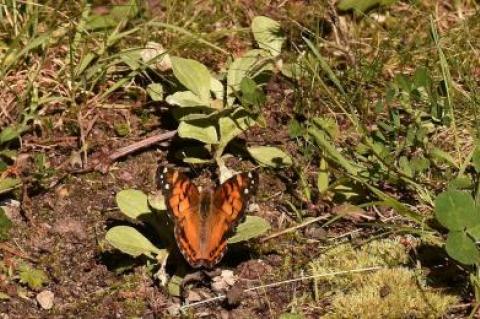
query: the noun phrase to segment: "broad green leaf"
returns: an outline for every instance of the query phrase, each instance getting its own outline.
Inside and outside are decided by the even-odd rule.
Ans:
[[[112,10],[110,11],[110,15],[118,21],[120,21],[123,19],[130,19],[138,15],[139,11],[139,8],[136,0],[131,0],[127,3],[123,3],[125,4],[113,6]]]
[[[219,144],[217,148],[217,155],[220,156],[227,145],[230,141],[247,129],[255,123],[254,119],[250,117],[248,113],[244,110],[239,108],[238,110],[228,116],[222,117],[219,120],[220,139]]]
[[[152,83],[147,86],[147,92],[150,97],[153,101],[163,101],[163,86],[159,83]]]
[[[344,11],[350,10],[354,10],[356,12],[365,12],[369,9],[375,6],[379,5],[383,6],[392,4],[397,1],[395,0],[340,0],[337,5],[338,9]]]
[[[264,56],[269,53],[267,53],[263,50],[250,50],[243,56],[234,60],[230,66],[227,73],[227,88],[229,92],[236,92],[240,90],[240,85],[243,79],[247,76],[253,78],[254,74],[260,72],[266,65],[266,63],[270,60]]]
[[[223,102],[224,96],[224,89],[223,85],[220,81],[213,77],[211,77],[210,88],[210,89],[213,94],[215,98],[215,99],[219,100]]]
[[[327,117],[314,117],[312,123],[317,127],[327,133],[330,138],[334,140],[338,137],[339,133],[338,125],[334,119]]]
[[[124,63],[133,71],[139,70],[142,66],[142,59],[139,51],[137,50],[133,50],[129,49],[124,51],[119,54],[120,58],[122,61]]]
[[[0,179],[0,194],[2,194],[10,191],[17,187],[21,182],[21,180],[17,178],[2,178],[4,179]]]
[[[204,146],[189,146],[191,147],[186,147],[180,150],[175,153],[175,157],[181,160],[186,163],[199,164],[208,163],[212,161],[211,154],[209,150]]]
[[[199,97],[201,101],[203,101],[208,105],[210,98],[211,75],[207,68],[202,64],[194,60],[177,57],[171,57],[172,66],[174,74],[178,81],[189,90]]]
[[[0,209],[0,241],[4,241],[8,239],[8,233],[12,226],[12,222],[10,220],[6,215],[4,210],[1,206]]]
[[[118,23],[112,16],[108,15],[103,16],[97,15],[91,15],[90,17],[89,15],[87,22],[85,26],[87,31],[96,31],[98,30],[111,28],[115,27]]]
[[[176,105],[182,107],[188,107],[205,106],[209,106],[209,102],[204,101],[199,97],[193,93],[189,91],[180,91],[178,92],[173,93],[175,94],[170,95],[166,98],[166,102],[171,105]]]
[[[148,205],[148,198],[146,194],[139,190],[127,189],[119,192],[116,196],[116,201],[118,206],[122,213],[129,217],[133,219],[137,219],[141,215],[151,213],[151,211]]]
[[[183,138],[195,139],[204,143],[209,144],[218,144],[218,138],[216,129],[213,125],[209,124],[204,125],[200,125],[196,122],[193,124],[186,122],[182,121],[178,128],[178,135]]]
[[[281,150],[275,147],[265,146],[255,146],[247,148],[250,154],[260,165],[264,166],[268,166],[278,168],[292,166],[292,160],[290,156]]]
[[[228,239],[228,243],[231,244],[249,240],[249,239],[258,237],[262,235],[268,231],[271,227],[269,223],[264,219],[260,217],[256,216],[247,216],[244,222],[237,227],[235,235]]]
[[[139,232],[135,228],[127,226],[116,226],[108,230],[106,234],[106,239],[112,246],[121,251],[134,257],[137,257],[143,254],[148,257],[153,258],[153,254],[158,254],[162,251],[153,245],[152,243]]]
[[[451,231],[457,231],[465,229],[465,228],[474,226],[480,223],[480,215],[474,204],[472,197],[466,192],[455,190],[450,190],[439,194],[435,200],[435,215],[438,221],[445,227]]]
[[[255,39],[260,48],[269,51],[272,56],[276,56],[280,54],[283,42],[285,41],[285,37],[280,27],[280,24],[274,20],[264,16],[256,16],[252,21],[251,28]]]
[[[22,264],[19,268],[19,274],[20,282],[29,286],[29,288],[34,289],[38,289],[42,287],[48,280],[48,276],[46,274],[43,270],[33,268],[26,264]]]
[[[478,249],[475,244],[475,242],[462,231],[453,231],[448,234],[448,238],[446,244],[446,250],[449,256],[461,263],[467,265],[472,265],[480,262],[480,254]]]

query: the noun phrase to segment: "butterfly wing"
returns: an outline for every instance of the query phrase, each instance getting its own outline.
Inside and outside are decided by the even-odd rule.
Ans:
[[[207,241],[204,245],[204,250],[208,253],[209,261],[207,266],[211,268],[221,260],[226,251],[227,245],[227,235],[238,223],[244,215],[245,209],[248,204],[249,199],[255,191],[258,184],[258,176],[251,172],[236,175],[229,179],[217,188],[212,198],[211,213],[207,216],[206,223],[209,227],[208,232],[209,236]]]
[[[194,267],[198,266],[196,260],[200,252],[202,237],[201,233],[202,217],[200,214],[200,194],[197,188],[186,175],[176,170],[163,167],[159,167],[157,174],[157,181],[163,192],[165,198],[165,202],[170,216],[174,223],[174,231],[177,244],[185,259]]]

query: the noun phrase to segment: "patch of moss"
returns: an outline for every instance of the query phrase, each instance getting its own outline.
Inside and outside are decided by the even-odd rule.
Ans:
[[[408,253],[403,245],[394,240],[386,239],[373,241],[357,249],[350,244],[344,244],[331,249],[319,258],[309,263],[313,275],[377,266],[385,267],[377,271],[356,273],[318,278],[314,286],[317,299],[328,298],[331,307],[324,318],[436,318],[441,317],[447,313],[449,307],[459,301],[457,297],[432,289],[425,284],[425,278],[421,271],[415,271],[406,267],[408,260]]]

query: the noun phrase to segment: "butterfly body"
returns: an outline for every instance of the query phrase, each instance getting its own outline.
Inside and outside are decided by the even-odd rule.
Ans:
[[[227,248],[227,236],[243,216],[247,202],[254,190],[258,182],[257,178],[251,173],[244,173],[233,176],[214,190],[209,189],[200,192],[196,186],[181,172],[166,168],[159,168],[157,175],[158,183],[164,194],[169,213],[174,222],[174,231],[177,244],[184,257],[191,266],[197,268],[201,267],[212,268],[223,258]]]

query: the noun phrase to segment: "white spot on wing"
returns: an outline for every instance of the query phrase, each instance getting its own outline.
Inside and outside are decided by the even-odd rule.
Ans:
[[[165,187],[164,188],[168,190],[170,187],[170,185],[169,184],[165,184]]]
[[[244,190],[244,194],[248,194],[249,193],[249,189],[247,188],[245,189]]]
[[[164,166],[163,173],[167,173],[168,169],[169,168],[165,167]]]

